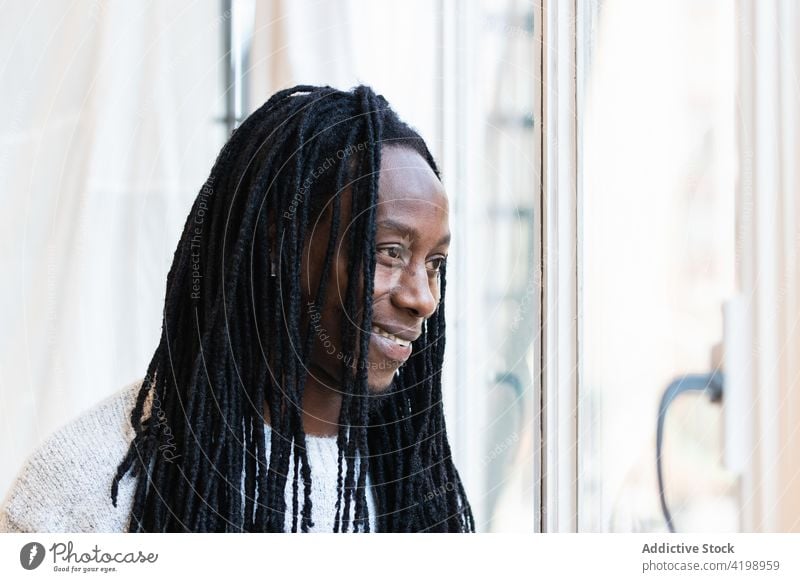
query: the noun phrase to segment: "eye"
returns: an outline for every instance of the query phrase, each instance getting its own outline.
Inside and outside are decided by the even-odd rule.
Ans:
[[[429,272],[435,274],[439,274],[442,268],[446,264],[447,257],[436,257],[429,260],[427,264]]]
[[[393,268],[399,268],[409,263],[411,256],[410,251],[404,246],[400,244],[390,244],[377,249],[377,254],[384,257],[383,262],[384,264],[389,265]]]
[[[393,259],[401,259],[403,252],[402,247],[396,245],[391,246],[383,247],[377,250],[378,253],[382,253],[387,256]]]

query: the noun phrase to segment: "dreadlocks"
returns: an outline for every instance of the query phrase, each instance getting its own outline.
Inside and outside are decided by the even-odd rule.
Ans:
[[[292,532],[312,528],[311,480],[301,406],[313,333],[301,320],[301,259],[308,226],[323,212],[330,212],[330,236],[313,309],[324,304],[340,223],[342,189],[353,188],[347,241],[348,281],[344,299],[345,313],[362,313],[359,322],[343,321],[342,401],[337,440],[339,456],[335,531],[370,531],[364,481],[368,471],[375,496],[377,530],[397,532],[437,532],[474,531],[474,520],[450,452],[442,408],[441,373],[445,343],[444,267],[440,275],[441,299],[438,310],[425,323],[411,355],[381,406],[369,405],[366,360],[371,329],[378,180],[382,146],[407,147],[420,154],[439,178],[435,162],[420,136],[397,117],[384,98],[363,85],[345,93],[329,87],[299,86],[278,92],[243,122],[222,149],[189,214],[168,275],[161,336],[130,416],[135,435],[112,483],[111,496],[115,507],[119,482],[128,473],[137,478],[128,531],[255,532],[283,531],[286,512],[292,513]],[[291,455],[294,459],[292,508],[287,509],[285,497]],[[266,451],[264,405],[269,408],[272,437]],[[357,479],[355,464],[343,460],[361,459]],[[333,160],[332,152],[352,152]]]

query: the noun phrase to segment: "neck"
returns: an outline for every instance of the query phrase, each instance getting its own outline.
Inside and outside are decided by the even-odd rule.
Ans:
[[[341,408],[342,398],[341,392],[335,388],[338,384],[325,376],[318,374],[312,370],[307,377],[302,400],[303,415],[302,413],[304,431],[308,436],[334,437],[338,435],[339,426],[338,422]],[[265,401],[265,421],[270,425],[270,414],[268,406]]]

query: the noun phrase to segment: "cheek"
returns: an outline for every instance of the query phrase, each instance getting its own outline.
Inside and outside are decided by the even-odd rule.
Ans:
[[[402,272],[401,268],[393,268],[386,265],[377,264],[374,279],[374,292],[373,296],[375,300],[389,296],[392,291],[397,288],[400,283]],[[441,298],[441,292],[440,281],[438,277],[430,277],[428,282],[430,292],[438,305]]]
[[[397,286],[399,279],[399,269],[389,267],[378,263],[375,268],[374,285],[374,297],[376,298],[388,294],[393,288]]]
[[[309,297],[316,297],[318,291],[326,256],[328,241],[326,233],[315,235],[312,241],[307,241],[304,248],[300,273],[301,290],[305,302]],[[343,303],[347,284],[347,268],[346,261],[342,259],[342,253],[334,252],[333,261],[329,269],[326,285],[326,305]]]

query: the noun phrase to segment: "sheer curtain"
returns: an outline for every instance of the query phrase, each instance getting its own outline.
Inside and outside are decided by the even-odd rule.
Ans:
[[[315,0],[255,2],[255,22],[251,64],[245,75],[251,109],[258,107],[272,92],[298,84],[330,85],[340,89],[347,89],[361,83],[369,84],[379,93],[383,94],[401,116],[418,129],[437,155],[441,149],[438,127],[440,112],[437,91],[440,73],[437,64],[441,48],[438,32],[439,9],[437,3],[426,0],[411,0],[407,2],[348,0],[334,2]]]
[[[2,92],[0,96],[0,182],[4,186],[0,199],[0,257],[4,270],[0,286],[0,495],[4,495],[25,458],[44,437],[94,403],[143,375],[159,337],[166,275],[188,209],[207,174],[224,138],[223,126],[217,119],[221,106],[218,68],[222,19],[218,2],[141,3],[73,1],[6,4],[0,30]]]

